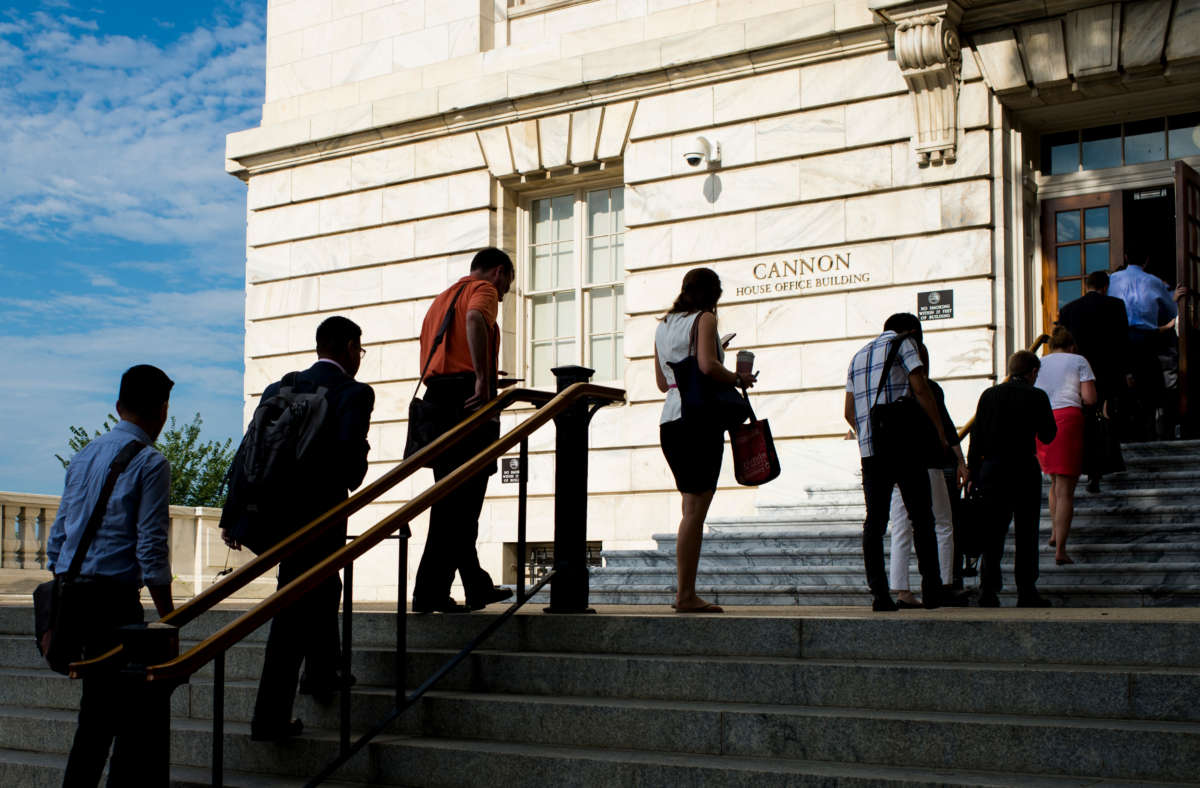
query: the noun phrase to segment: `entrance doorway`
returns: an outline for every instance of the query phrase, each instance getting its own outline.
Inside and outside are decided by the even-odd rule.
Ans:
[[[1177,285],[1185,285],[1188,293],[1179,300],[1178,337],[1178,414],[1184,436],[1200,437],[1200,293],[1200,174],[1183,162],[1176,160],[1172,182],[1152,187],[1110,191],[1046,200],[1041,205],[1043,331],[1050,333],[1063,305],[1083,295],[1086,275],[1099,270],[1116,271],[1129,262],[1146,263],[1146,270],[1164,280],[1173,292]],[[1127,254],[1144,259],[1127,259]]]

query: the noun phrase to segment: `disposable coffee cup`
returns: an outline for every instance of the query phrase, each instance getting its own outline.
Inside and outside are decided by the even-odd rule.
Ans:
[[[746,350],[740,350],[737,354],[736,370],[740,374],[751,374],[753,371],[754,359],[755,357],[753,352]]]

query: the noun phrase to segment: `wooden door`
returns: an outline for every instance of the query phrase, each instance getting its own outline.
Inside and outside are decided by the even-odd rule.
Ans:
[[[1085,292],[1084,281],[1089,273],[1100,270],[1112,271],[1118,269],[1123,257],[1123,199],[1120,190],[1042,201],[1042,273],[1043,331],[1050,334],[1061,306],[1082,296]]]
[[[1181,161],[1177,161],[1175,168],[1177,285],[1187,286],[1186,296],[1179,301],[1179,372],[1180,418],[1185,437],[1197,437],[1200,433],[1200,305],[1197,291],[1200,287],[1200,174]]]

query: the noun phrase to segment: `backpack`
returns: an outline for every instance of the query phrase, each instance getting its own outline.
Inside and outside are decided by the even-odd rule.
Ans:
[[[325,386],[317,386],[294,372],[285,375],[277,393],[260,401],[227,473],[227,500],[222,512],[220,527],[241,543],[257,554],[277,544],[297,526],[292,513],[296,484],[301,482],[301,471],[305,468],[307,456],[322,428],[329,409]]]

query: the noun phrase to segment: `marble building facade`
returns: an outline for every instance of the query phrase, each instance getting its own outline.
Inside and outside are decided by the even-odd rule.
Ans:
[[[1008,355],[1040,334],[1053,307],[1101,257],[1120,254],[1120,197],[1087,203],[1086,225],[1074,275],[1062,239],[1043,237],[1048,201],[1168,187],[1176,160],[1200,167],[1200,0],[899,2],[891,0],[269,0],[266,99],[261,126],[228,135],[227,170],[247,182],[246,417],[266,384],[311,361],[314,327],[329,314],[346,314],[363,326],[367,353],[359,377],[375,387],[370,479],[402,459],[408,403],[419,371],[417,333],[430,299],[466,271],[474,250],[497,244],[517,260],[518,280],[502,308],[502,369],[540,387],[553,363],[582,362],[628,392],[628,404],[599,411],[591,433],[589,540],[617,549],[642,546],[677,524],[679,500],[656,440],[660,407],[651,360],[653,331],[689,267],[709,265],[722,276],[721,331],[737,333],[731,347],[755,350],[761,375],[754,406],[772,422],[785,474],[764,489],[737,488],[727,460],[713,514],[750,514],[757,504],[801,499],[808,488],[851,483],[859,460],[841,417],[847,360],[891,312],[925,310],[933,376],[943,383],[955,421],[966,421],[981,390],[995,382]],[[511,579],[504,546],[515,540],[516,484],[491,482],[479,539],[480,559],[496,578]],[[552,539],[553,433],[546,428],[531,442],[530,541]],[[370,555],[356,580],[361,598],[394,598],[394,547]],[[433,480],[426,470],[353,519],[351,530],[366,528]],[[1157,122],[1163,149],[1125,155]],[[422,548],[426,519],[414,522],[413,556]],[[710,155],[696,167],[684,158],[704,142]],[[1095,157],[1110,149],[1116,127],[1117,162]]]

